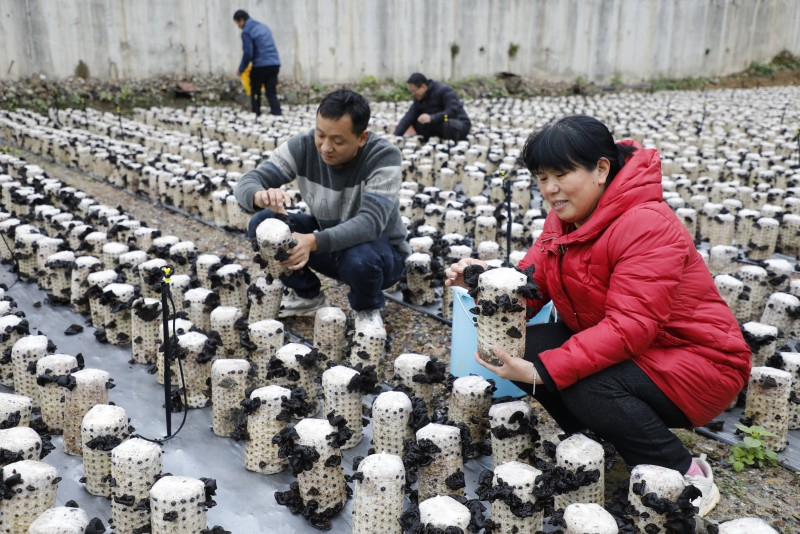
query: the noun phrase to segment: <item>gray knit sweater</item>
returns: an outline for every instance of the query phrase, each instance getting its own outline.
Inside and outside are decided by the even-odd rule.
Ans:
[[[401,153],[391,143],[369,132],[368,139],[353,161],[341,167],[334,168],[324,163],[314,144],[314,129],[307,133],[296,135],[275,149],[270,159],[242,176],[235,187],[236,200],[247,210],[254,211],[253,200],[256,191],[279,187],[296,179],[298,188],[311,213],[317,220],[321,229],[316,234],[318,252],[328,252],[341,250],[385,236],[399,253],[406,257],[411,251],[406,239],[407,231],[400,217],[398,206],[398,194],[401,183]]]

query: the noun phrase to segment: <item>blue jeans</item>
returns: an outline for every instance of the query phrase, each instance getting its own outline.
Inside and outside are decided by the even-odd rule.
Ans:
[[[375,240],[360,244],[347,249],[324,253],[315,252],[311,253],[307,265],[281,279],[284,285],[294,290],[299,297],[312,298],[318,296],[321,290],[321,283],[314,271],[343,282],[350,287],[348,297],[351,308],[356,311],[382,308],[386,302],[382,292],[399,281],[405,269],[404,257],[395,250],[386,237],[382,236]],[[315,217],[303,214],[290,214],[290,227],[294,233],[311,233],[320,229]],[[266,219],[271,218],[276,214],[271,210],[263,209],[255,214],[251,219],[248,226],[248,238],[254,239],[257,226]]]

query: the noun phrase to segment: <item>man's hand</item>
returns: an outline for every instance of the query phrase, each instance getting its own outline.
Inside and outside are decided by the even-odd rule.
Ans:
[[[521,358],[514,357],[504,349],[495,346],[492,350],[495,356],[503,362],[503,365],[497,366],[490,364],[481,359],[476,351],[475,358],[478,363],[501,378],[519,382],[534,384],[542,384],[542,380],[535,371],[533,363]]]
[[[317,247],[316,237],[314,233],[309,234],[293,233],[292,236],[297,243],[295,247],[291,249],[289,258],[281,262],[281,265],[291,270],[298,270],[304,267],[308,262],[311,252],[316,251]]]
[[[423,113],[417,119],[419,123],[423,124],[427,124],[431,122],[431,118],[429,114],[425,113]]]
[[[457,286],[469,289],[466,285],[463,275],[466,267],[470,265],[480,265],[487,269],[488,267],[488,263],[482,260],[471,258],[464,258],[453,264],[445,271],[446,276],[445,285],[448,286]]]
[[[276,212],[286,214],[285,206],[291,206],[291,196],[284,190],[277,188],[273,188],[271,189],[257,191],[253,198],[253,203],[254,207],[262,209],[265,208],[269,208]]]

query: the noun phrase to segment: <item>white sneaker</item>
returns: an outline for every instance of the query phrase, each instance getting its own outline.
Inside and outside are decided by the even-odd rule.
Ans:
[[[370,309],[368,310],[363,310],[355,312],[355,319],[354,324],[356,330],[361,330],[361,327],[365,326],[368,324],[374,325],[378,327],[384,327],[383,320],[379,309]]]
[[[323,292],[317,296],[312,298],[304,298],[297,295],[294,291],[288,290],[282,298],[278,316],[280,318],[299,316],[313,316],[321,308],[328,306],[327,300]]]
[[[694,476],[684,475],[686,484],[695,486],[701,492],[701,496],[694,500],[692,503],[698,510],[697,516],[702,517],[706,516],[718,503],[720,499],[720,492],[714,481],[713,473],[710,466],[706,460],[706,454],[702,454],[699,458],[694,459],[703,472],[705,476]]]

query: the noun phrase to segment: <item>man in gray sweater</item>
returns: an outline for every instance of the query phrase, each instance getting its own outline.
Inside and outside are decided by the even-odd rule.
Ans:
[[[403,274],[405,258],[411,253],[406,238],[407,231],[398,211],[398,195],[401,183],[401,154],[394,145],[366,130],[371,112],[367,101],[359,93],[346,89],[338,89],[325,96],[318,107],[314,130],[293,137],[275,149],[269,160],[242,176],[235,188],[236,199],[248,211],[258,210],[249,223],[248,236],[253,240],[259,223],[284,211],[292,203],[288,193],[279,187],[295,180],[302,197],[309,207],[310,215],[290,213],[290,223],[297,244],[283,264],[293,272],[281,281],[295,293],[283,297],[281,316],[311,315],[327,304],[315,271],[348,284],[350,288],[348,298],[357,320],[381,321],[380,310],[385,304],[382,290],[394,285]]]

